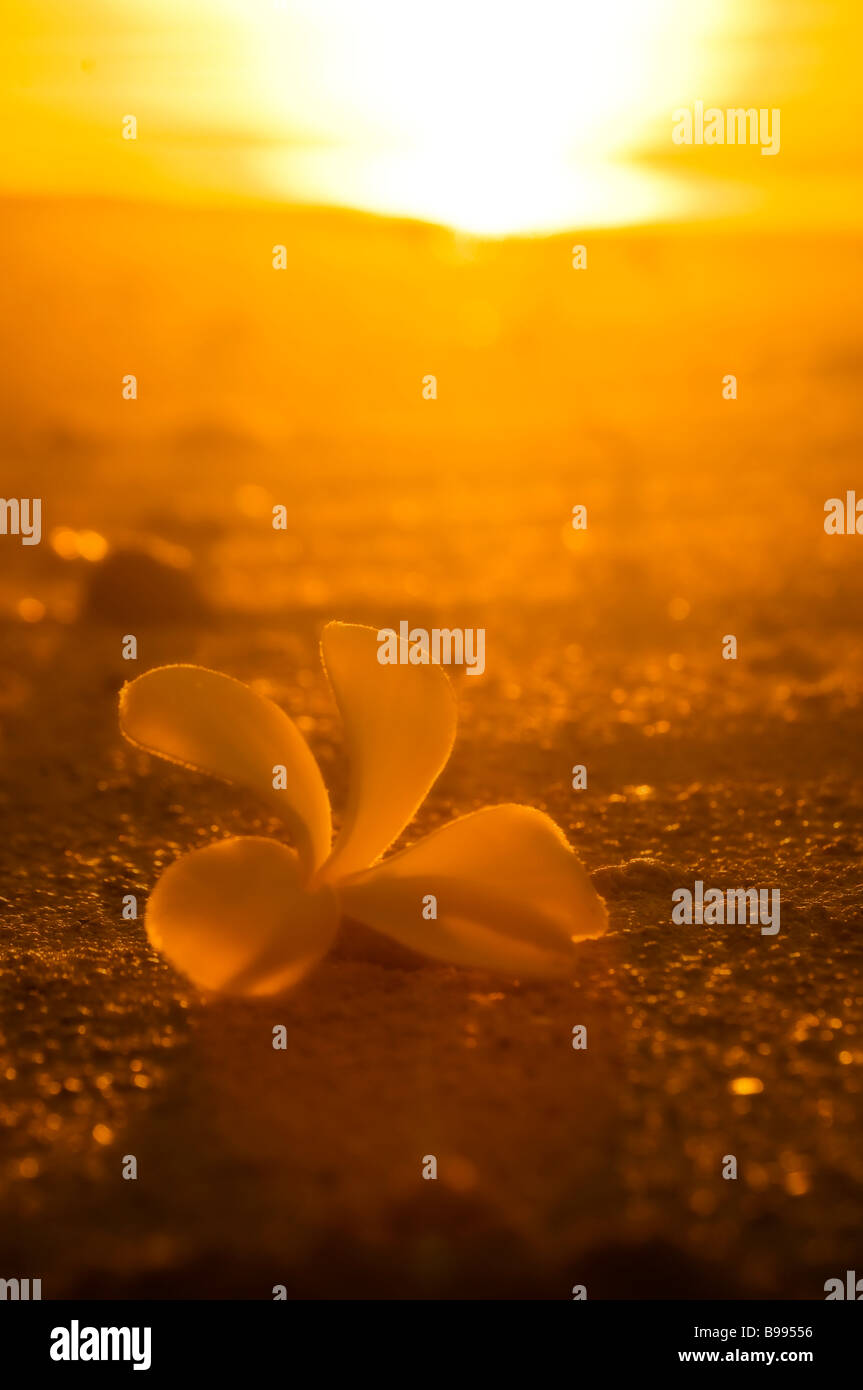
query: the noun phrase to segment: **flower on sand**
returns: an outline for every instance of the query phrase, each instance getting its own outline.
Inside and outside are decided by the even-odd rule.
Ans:
[[[412,818],[447,761],[455,736],[456,714],[452,685],[441,666],[379,665],[375,629],[332,622],[322,632],[322,657],[345,727],[352,782],[340,832],[332,846],[331,809],[321,772],[299,730],[280,708],[235,679],[190,664],[155,668],[123,687],[120,698],[120,730],[130,742],[150,753],[254,790],[287,826],[295,848],[264,837],[235,837],[183,855],[163,874],[149,898],[145,921],[150,942],[178,968],[204,989],[247,995],[271,995],[294,985],[332,946],[342,917],[352,918],[435,960],[523,977],[568,974],[577,942],[604,932],[606,909],[556,823],[526,805],[499,805],[464,815],[386,859],[380,858]],[[437,919],[425,920],[421,906],[429,893],[437,899]],[[275,789],[274,769],[283,765],[287,772],[285,789]]]

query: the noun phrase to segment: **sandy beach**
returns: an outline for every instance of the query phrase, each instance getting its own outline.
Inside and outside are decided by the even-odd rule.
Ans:
[[[591,235],[588,274],[571,270],[571,236],[482,243],[420,224],[277,206],[232,211],[31,200],[3,207],[0,254],[15,270],[0,316],[10,350],[0,377],[5,494],[43,497],[44,542],[31,549],[6,536],[0,556],[0,913],[0,1183],[2,1268],[41,1275],[44,1297],[269,1298],[278,1283],[294,1298],[567,1298],[578,1283],[594,1298],[822,1298],[824,1281],[859,1266],[863,848],[859,537],[824,535],[824,502],[859,484],[860,240],[658,228]],[[321,628],[330,619],[486,628],[486,674],[455,674],[460,726],[453,757],[401,844],[477,807],[514,800],[547,811],[564,830],[610,908],[608,935],[582,945],[572,980],[536,984],[412,960],[347,923],[334,953],[293,993],[269,1003],[206,999],[149,947],[142,922],[121,920],[123,895],[145,895],[178,854],[228,835],[282,833],[249,794],[135,753],[119,738],[116,697],[124,680],[162,662],[195,662],[252,683],[296,719],[324,771],[337,823],[348,783],[339,720],[317,657]],[[781,931],[671,924],[671,892],[694,883],[781,889]],[[117,363],[141,382],[135,404],[121,400]],[[121,659],[121,636],[138,635],[136,670]],[[271,270],[273,243],[289,246],[289,271]],[[425,1154],[438,1156],[438,1182],[421,1180]],[[738,375],[739,399],[721,399],[725,373]],[[438,375],[439,399],[422,400],[425,373]],[[121,1180],[125,1154],[138,1157],[138,1181]],[[576,503],[589,508],[586,532],[569,524]],[[273,504],[287,505],[287,530],[270,526]],[[724,635],[737,635],[738,660],[721,659]],[[572,790],[572,765],[587,765],[587,789]],[[574,1025],[587,1026],[587,1051],[571,1049]],[[287,1050],[272,1050],[273,1025],[287,1027]],[[720,1177],[730,1153],[740,1176]]]

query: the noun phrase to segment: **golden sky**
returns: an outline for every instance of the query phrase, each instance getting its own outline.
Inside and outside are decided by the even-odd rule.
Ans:
[[[3,191],[194,199],[270,198],[339,204],[421,218],[492,234],[718,214],[857,224],[861,211],[857,64],[863,38],[863,6],[855,0],[535,0],[522,4],[485,0],[283,0],[6,0],[0,75],[0,187]],[[757,148],[680,148],[671,144],[671,111],[698,101],[711,105],[781,108],[781,152],[764,159]],[[139,123],[136,142],[121,140],[122,118],[132,113]]]

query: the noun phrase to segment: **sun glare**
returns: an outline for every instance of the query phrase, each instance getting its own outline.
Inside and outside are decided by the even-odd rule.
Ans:
[[[688,90],[694,72],[712,73],[708,42],[716,33],[718,5],[712,0],[694,6],[686,0],[602,0],[601,4],[562,0],[534,0],[529,8],[440,0],[432,7],[404,4],[402,0],[296,0],[282,8],[250,7],[247,0],[222,0],[252,28],[256,101],[273,133],[285,132],[285,144],[266,144],[252,156],[257,175],[270,193],[443,222],[468,231],[493,234],[641,220],[682,211],[683,193],[675,182],[638,169],[635,158],[667,125],[678,78]]]
[[[704,189],[691,177],[657,171],[670,152],[671,111],[702,96],[716,99],[730,70],[740,76],[741,0],[532,0],[529,6],[483,0],[362,0],[155,0],[124,0],[122,11],[103,0],[83,0],[58,12],[47,0],[11,0],[6,48],[0,52],[0,184],[21,191],[59,191],[142,198],[264,198],[344,206],[440,222],[466,231],[498,235],[682,217],[703,204]],[[134,158],[117,133],[124,112],[135,112],[141,125]],[[27,141],[12,137],[25,112]]]

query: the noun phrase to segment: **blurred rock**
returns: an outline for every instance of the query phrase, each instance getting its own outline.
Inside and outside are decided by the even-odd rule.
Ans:
[[[145,548],[125,548],[112,551],[101,562],[89,568],[81,610],[82,616],[90,621],[120,623],[127,627],[154,621],[165,623],[198,623],[209,618],[211,610],[192,576],[186,552],[165,544],[151,543]]]

